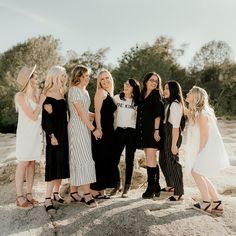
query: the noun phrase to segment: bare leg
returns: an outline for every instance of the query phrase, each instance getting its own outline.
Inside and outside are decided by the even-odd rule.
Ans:
[[[27,166],[28,168],[29,162],[27,161],[20,161],[17,166],[16,171],[15,177],[16,185],[16,195],[18,196],[22,196],[23,194],[23,187],[24,181],[26,170]],[[24,201],[25,202],[24,198],[19,198],[18,200],[21,205]]]
[[[145,148],[144,150],[146,158],[146,165],[149,167],[156,167],[157,163],[157,160],[156,155],[157,149],[151,148]]]
[[[223,206],[222,203],[218,206],[216,205],[218,205],[219,201],[222,202],[219,199],[217,192],[214,187],[214,186],[210,180],[208,178],[204,177],[204,178],[206,182],[208,187],[209,193],[213,202],[212,201],[212,205],[213,209],[217,206],[217,209],[221,211],[223,210]]]
[[[210,204],[206,202],[210,202],[210,194],[208,189],[208,185],[204,177],[200,175],[194,171],[192,169],[192,175],[199,190],[201,194],[202,201],[206,201],[201,203],[201,208],[203,208],[203,209],[208,205]]]
[[[60,179],[56,179],[58,180],[54,180],[54,187],[53,192],[58,192],[59,194],[59,190],[61,185],[62,180]]]
[[[35,161],[30,161],[28,167],[26,169],[26,181],[27,193],[32,193],[33,184],[34,180],[35,165]]]
[[[51,198],[52,193],[54,185],[55,185],[54,180],[52,181],[46,182],[46,198]]]

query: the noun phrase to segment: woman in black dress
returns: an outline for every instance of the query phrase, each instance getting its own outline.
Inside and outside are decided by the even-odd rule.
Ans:
[[[114,113],[117,107],[114,102],[112,97],[114,88],[113,83],[113,78],[108,70],[103,69],[98,75],[97,84],[97,90],[94,98],[95,112],[95,121],[96,129],[100,130],[101,136],[97,141],[93,136],[92,141],[92,150],[93,158],[95,162],[96,176],[97,181],[90,186],[93,191],[94,198],[106,198],[105,189],[115,187],[115,182],[112,177],[114,172],[115,167],[114,156],[114,146],[115,142],[114,137]]]
[[[136,124],[138,135],[138,149],[144,149],[146,160],[147,171],[148,181],[148,185],[146,190],[141,197],[146,198],[152,198],[155,194],[158,198],[161,190],[159,182],[159,167],[157,164],[156,156],[156,152],[162,148],[162,141],[161,137],[162,133],[162,123],[164,115],[164,108],[161,97],[162,97],[162,93],[161,78],[157,73],[153,72],[148,72],[145,76],[143,80],[143,89],[142,89],[140,102],[138,107],[137,120]]]
[[[45,204],[46,211],[50,213],[55,213],[56,211],[52,204],[51,196],[53,191],[53,199],[59,203],[63,203],[64,201],[59,194],[59,190],[61,183],[61,179],[69,178],[69,170],[68,147],[67,120],[67,109],[66,102],[64,98],[65,86],[67,79],[66,71],[63,67],[57,66],[53,66],[49,71],[45,82],[44,93],[47,97],[44,103],[42,117],[42,127],[46,134],[46,156],[45,179],[46,183],[47,181]]]

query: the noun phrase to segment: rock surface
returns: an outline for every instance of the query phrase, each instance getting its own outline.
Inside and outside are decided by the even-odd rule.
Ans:
[[[176,204],[166,202],[167,194],[162,194],[160,198],[144,200],[140,197],[145,188],[146,173],[144,155],[142,151],[136,151],[135,168],[133,179],[132,188],[129,194],[129,198],[122,198],[120,193],[116,196],[108,200],[99,200],[97,208],[89,208],[85,205],[80,203],[71,203],[66,205],[60,206],[56,215],[51,216],[46,213],[43,204],[45,188],[44,177],[44,165],[43,160],[37,165],[34,189],[36,197],[42,202],[36,207],[30,210],[23,210],[16,208],[15,201],[15,184],[14,177],[16,161],[15,160],[15,134],[0,134],[0,235],[81,235],[101,236],[108,235],[176,235],[236,235],[236,125],[236,121],[219,121],[219,125],[230,159],[231,167],[223,171],[219,178],[211,180],[216,186],[225,205],[225,211],[223,216],[211,215],[206,215],[191,208],[192,202],[199,199],[199,194],[191,177],[184,173],[185,196],[184,202]],[[67,199],[68,189],[68,184],[66,180],[61,192]],[[184,142],[181,149],[181,162],[184,168]],[[124,172],[124,158],[122,158],[120,166],[122,173]],[[163,187],[165,186],[163,176],[161,176],[161,183]]]

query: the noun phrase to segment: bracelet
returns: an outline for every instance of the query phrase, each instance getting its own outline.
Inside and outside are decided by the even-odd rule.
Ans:
[[[156,131],[160,129],[158,128],[153,129]]]
[[[91,129],[91,131],[93,134],[96,129],[96,126],[92,131]]]

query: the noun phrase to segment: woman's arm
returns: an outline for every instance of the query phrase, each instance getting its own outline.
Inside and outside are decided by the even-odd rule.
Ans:
[[[159,130],[160,122],[161,118],[160,117],[156,117],[154,123],[154,138],[157,142],[160,141]]]
[[[39,115],[41,111],[42,105],[46,98],[45,95],[41,94],[39,102],[36,108],[36,109],[33,110],[28,104],[25,99],[25,95],[21,93],[19,94],[18,94],[16,98],[17,102],[22,109],[25,114],[32,120],[35,121],[37,120]]]
[[[199,126],[200,130],[200,138],[199,153],[200,153],[205,146],[208,140],[208,121],[207,117],[201,114],[198,121]]]
[[[87,126],[90,131],[92,132],[96,139],[101,138],[101,134],[100,131],[95,128],[90,121],[89,118],[84,112],[82,104],[78,101],[75,103],[73,103],[74,106],[76,110],[78,115],[81,119],[83,123]]]
[[[171,150],[172,154],[176,155],[178,152],[177,143],[179,135],[179,128],[172,128],[172,143]]]
[[[100,88],[95,95],[94,99],[95,111],[95,119],[97,130],[98,128],[101,132],[102,131],[101,122],[101,109],[104,98],[105,98],[104,93]]]

